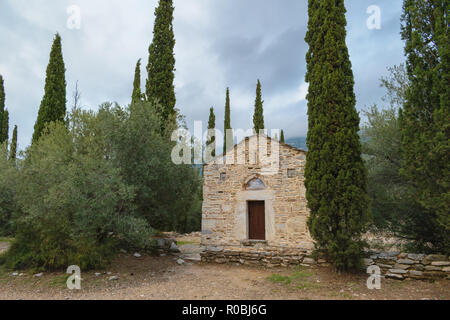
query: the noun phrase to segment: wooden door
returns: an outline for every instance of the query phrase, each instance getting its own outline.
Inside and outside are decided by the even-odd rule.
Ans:
[[[249,240],[266,240],[265,231],[265,201],[252,201],[248,203],[249,211]]]

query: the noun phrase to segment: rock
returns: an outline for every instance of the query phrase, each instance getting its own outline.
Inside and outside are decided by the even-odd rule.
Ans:
[[[444,272],[450,272],[450,267],[445,267],[441,270]]]
[[[403,259],[407,257],[409,255],[406,253],[400,253],[398,256],[399,259]]]
[[[395,260],[400,253],[398,252],[382,252],[379,254],[379,258],[382,259],[392,259],[393,257]]]
[[[441,271],[442,269],[441,267],[435,266],[426,266],[425,269],[427,271]]]
[[[136,254],[135,252],[134,257],[139,258],[141,257],[141,254],[137,253]]]
[[[169,250],[172,252],[176,253],[180,253],[181,252],[177,245],[173,242],[172,243]]]
[[[408,258],[416,261],[420,261],[424,259],[425,255],[423,254],[408,254]]]
[[[187,256],[186,254],[185,260],[196,262],[200,262],[201,260],[200,254],[188,254]]]
[[[409,272],[410,276],[415,277],[421,277],[423,276],[423,272],[414,270],[410,270]]]
[[[378,264],[375,264],[381,268],[389,269],[393,267],[393,265],[387,264],[376,263]]]
[[[388,273],[386,274],[386,278],[387,278],[399,280],[403,280],[405,278],[401,275],[397,274]]]
[[[302,263],[304,264],[308,264],[312,265],[317,263],[316,262],[314,259],[306,257],[306,258],[303,259]]]
[[[215,253],[219,252],[221,252],[225,249],[223,247],[209,246],[207,248],[206,246],[206,251],[217,252]]]
[[[239,263],[241,264],[245,264],[245,260],[241,259],[239,259]]]
[[[101,273],[95,273],[96,278],[97,277],[101,276]]]
[[[374,264],[374,261],[371,259],[363,259],[365,266],[369,266]]]
[[[426,256],[426,260],[430,262],[435,261],[443,261],[447,260],[447,257],[444,255],[439,255],[434,254]]]
[[[430,264],[433,266],[450,266],[450,261],[435,261]]]
[[[159,257],[166,257],[167,255],[163,253],[159,255],[161,256]]]
[[[10,275],[13,276],[17,276],[20,274],[18,272],[14,272]]]
[[[410,259],[401,259],[397,260],[397,263],[400,264],[410,265],[414,264],[414,261]]]
[[[419,271],[423,271],[425,270],[425,266],[421,264],[415,264],[414,267],[415,270]]]
[[[389,272],[392,274],[406,274],[407,272],[406,270],[400,269],[389,269]]]
[[[113,276],[109,277],[110,282],[111,281],[115,281],[119,280],[119,277],[117,276]]]
[[[157,246],[160,248],[165,248],[165,243],[166,243],[164,239],[157,239],[156,242],[157,242]]]
[[[179,265],[181,265],[185,264],[185,261],[181,259],[179,259],[175,262]]]
[[[37,273],[39,274],[35,274],[34,277],[42,277],[43,275],[43,273]]]
[[[398,262],[394,267],[394,269],[400,269],[405,270],[411,267],[411,265],[402,264],[398,264]]]
[[[121,254],[122,253],[125,254],[128,252],[126,250],[122,249],[120,249]]]

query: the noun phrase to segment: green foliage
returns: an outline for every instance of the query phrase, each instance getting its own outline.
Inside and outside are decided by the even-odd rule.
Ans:
[[[210,109],[210,113],[208,123],[208,130],[213,130],[216,128],[215,123],[215,118],[214,109],[212,106]],[[207,143],[206,141],[207,146],[213,145],[212,148],[213,148],[212,157],[215,157],[216,155],[216,149],[215,151],[216,143],[216,139],[215,135],[210,136],[208,132],[208,134]]]
[[[176,102],[174,83],[175,60],[174,53],[175,40],[173,28],[173,15],[174,9],[172,0],[160,0],[158,6],[155,10],[155,21],[153,33],[153,41],[149,48],[149,59],[147,68],[148,76],[146,84],[146,91],[147,101],[158,104],[157,112],[161,119],[162,132],[166,131],[168,123],[176,121],[177,113],[175,108]]]
[[[7,154],[6,141],[2,144],[0,144],[0,236],[10,236],[14,234],[14,228],[13,217],[18,211],[14,200],[17,180],[18,176],[18,172],[15,166],[8,159]]]
[[[46,79],[45,83],[44,96],[39,108],[38,117],[34,127],[33,142],[34,144],[39,139],[47,125],[52,122],[60,121],[64,121],[66,110],[66,91],[65,68],[62,51],[61,37],[56,33],[50,54],[50,57],[46,72]]]
[[[436,237],[430,241],[434,250],[450,254],[450,217],[449,213],[450,191],[450,86],[450,73],[449,62],[450,48],[448,20],[448,1],[404,0],[402,23],[402,37],[405,41],[405,52],[407,59],[407,72],[410,83],[405,93],[406,101],[400,113],[401,136],[403,159],[401,173],[414,188],[413,198],[416,203],[424,208],[429,216],[428,223],[436,228],[434,232]]]
[[[103,267],[119,248],[146,250],[154,250],[153,228],[183,232],[198,230],[200,221],[201,205],[199,194],[200,176],[198,171],[189,166],[175,166],[170,157],[173,144],[159,133],[160,124],[152,106],[147,103],[140,102],[125,109],[109,104],[102,105],[97,113],[74,109],[68,118],[68,126],[59,122],[51,123],[40,139],[27,150],[25,160],[18,160],[18,169],[6,160],[0,164],[16,174],[4,174],[3,166],[0,178],[5,178],[9,184],[1,184],[2,192],[0,198],[2,211],[9,205],[17,206],[21,213],[16,215],[14,223],[17,227],[16,239],[6,257],[6,266],[10,268],[63,269],[72,264],[78,265],[83,269]],[[12,203],[3,204],[9,199],[14,199]]]
[[[3,77],[4,76],[0,75],[0,144],[4,142],[5,141],[3,138],[3,114],[5,110],[5,97],[4,82]]]
[[[280,141],[281,143],[285,143],[285,141],[284,130],[281,130]]]
[[[361,239],[361,235],[366,229],[369,219],[366,172],[361,155],[361,145],[358,133],[360,119],[355,107],[354,81],[348,51],[345,40],[346,34],[346,22],[344,1],[327,0],[321,1],[309,0],[309,20],[306,41],[309,45],[306,80],[309,84],[308,103],[309,126],[307,163],[305,173],[306,194],[311,215],[308,224],[311,234],[316,242],[316,249],[323,251],[334,263],[335,268],[340,271],[358,269],[361,265],[361,253],[365,244]]]
[[[141,64],[141,59],[139,59],[136,65],[134,82],[133,84],[132,103],[133,104],[137,103],[143,100],[143,98],[142,100],[143,95],[141,91],[141,70],[140,72]]]
[[[160,124],[159,119],[152,110],[155,109],[148,103],[143,102],[130,106],[130,116],[122,122],[116,120],[111,122],[111,147],[114,154],[114,162],[116,167],[120,168],[121,174],[127,183],[136,187],[136,198],[134,203],[137,207],[137,211],[141,213],[154,228],[165,231],[185,231],[189,217],[188,213],[191,205],[197,198],[197,192],[200,186],[200,173],[189,165],[175,165],[171,159],[171,151],[174,145],[161,136],[158,130]]]
[[[9,113],[7,109],[5,109],[2,115],[2,131],[1,129],[2,134],[0,138],[0,143],[6,142],[7,143],[9,139]]]
[[[232,139],[232,137],[227,134],[227,130],[233,129],[231,127],[231,113],[230,96],[230,92],[229,88],[227,88],[226,95],[225,113],[224,122],[224,144],[223,149],[225,154],[227,150],[227,139]]]
[[[17,138],[18,130],[17,125],[14,127],[12,139],[10,147],[9,159],[15,163],[16,157],[17,159]]]
[[[258,135],[260,131],[265,129],[264,121],[263,106],[263,104],[260,80],[258,78],[256,92],[255,107],[253,120],[254,126],[254,130]]]

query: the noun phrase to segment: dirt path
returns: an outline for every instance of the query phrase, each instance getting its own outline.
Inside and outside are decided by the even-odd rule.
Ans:
[[[110,269],[98,275],[94,272],[82,273],[82,291],[70,291],[65,286],[66,277],[63,273],[45,274],[41,277],[30,275],[13,275],[3,272],[0,276],[0,299],[58,299],[86,299],[93,300],[114,299],[153,300],[157,299],[182,300],[190,299],[197,300],[221,299],[228,300],[241,299],[245,300],[284,299],[306,300],[315,299],[450,299],[450,280],[435,282],[383,280],[382,289],[373,291],[366,289],[366,275],[351,275],[339,276],[326,269],[287,269],[271,270],[245,266],[192,264],[178,265],[173,256],[136,258],[130,255],[122,255],[112,265]],[[117,276],[119,280],[108,280],[112,276]]]

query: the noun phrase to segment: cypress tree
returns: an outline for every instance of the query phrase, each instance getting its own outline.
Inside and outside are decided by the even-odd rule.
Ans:
[[[214,109],[212,106],[210,109],[210,112],[208,124],[208,130],[213,130],[216,128],[215,125],[215,118]],[[212,158],[216,156],[215,145],[216,147],[215,138],[216,140],[215,136],[210,136],[208,132],[207,146],[208,144],[208,146],[212,144],[214,145],[212,154]]]
[[[3,141],[3,121],[3,116],[5,109],[5,97],[4,82],[3,77],[4,76],[0,75],[0,145]]]
[[[407,61],[407,71],[410,84],[406,92],[406,101],[400,112],[400,120],[403,160],[401,174],[415,188],[410,200],[423,207],[427,214],[427,219],[422,222],[422,226],[428,226],[423,232],[423,236],[428,236],[425,240],[433,244],[433,250],[445,253],[450,253],[450,220],[448,200],[450,196],[450,80],[450,45],[448,21],[448,0],[405,0],[403,5],[402,26],[402,38],[406,41],[405,50]]]
[[[264,123],[263,106],[263,105],[261,89],[261,84],[259,79],[258,78],[256,92],[255,107],[253,120],[254,124],[254,130],[258,135],[260,131],[265,129]]]
[[[280,142],[283,143],[285,143],[284,131],[282,129],[281,131],[280,138]]]
[[[56,34],[54,39],[46,72],[46,76],[44,96],[39,108],[38,117],[34,127],[33,143],[37,141],[42,134],[47,124],[51,122],[64,121],[66,110],[66,89],[65,70],[66,72],[62,51],[61,38],[59,34]]]
[[[134,104],[140,101],[142,101],[141,82],[141,70],[140,72],[141,64],[141,59],[139,59],[136,65],[135,71],[135,75],[134,79],[132,97],[132,104]]]
[[[17,139],[18,129],[16,124],[13,131],[12,141],[11,142],[9,158],[11,161],[15,161],[17,156]]]
[[[0,73],[0,144],[4,141],[2,140],[3,134],[2,135],[3,130],[3,121],[2,123],[3,118],[3,114],[5,111],[5,89],[3,79],[3,77]]]
[[[176,121],[177,112],[175,108],[176,101],[174,83],[175,59],[174,54],[175,38],[173,28],[173,15],[174,9],[172,0],[159,0],[159,4],[155,11],[155,20],[152,43],[149,48],[149,61],[147,67],[148,77],[146,84],[146,94],[148,101],[153,102],[157,104],[157,111],[162,120],[163,131]]]
[[[233,137],[229,134],[227,134],[227,130],[231,130],[231,115],[230,96],[230,92],[229,88],[227,88],[226,95],[225,113],[224,128],[224,144],[223,149],[225,154],[227,150],[227,139],[233,139]]]
[[[0,143],[7,142],[8,142],[9,138],[9,113],[7,109],[5,109],[2,116],[2,134],[0,138]]]
[[[309,17],[306,41],[309,45],[306,80],[309,84],[308,102],[309,130],[307,140],[308,150],[305,174],[306,195],[310,212],[308,224],[312,236],[316,242],[316,249],[332,260],[337,271],[345,271],[355,269],[361,266],[361,253],[365,244],[360,240],[368,221],[368,199],[365,167],[361,155],[361,145],[358,133],[360,119],[355,107],[354,80],[346,42],[346,22],[344,0],[309,0]]]

